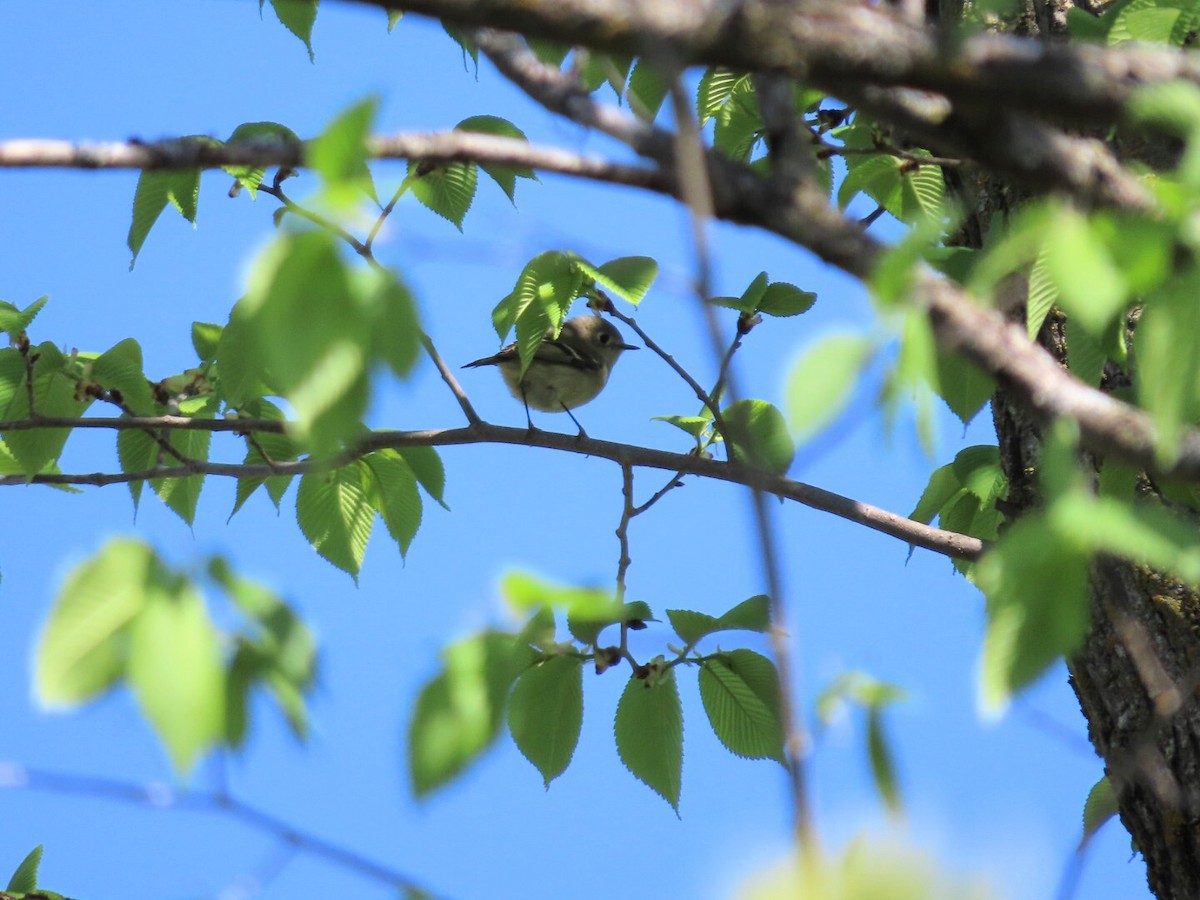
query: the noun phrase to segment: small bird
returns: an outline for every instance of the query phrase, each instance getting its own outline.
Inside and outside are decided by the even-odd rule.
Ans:
[[[557,338],[549,330],[522,378],[520,359],[516,343],[510,344],[494,355],[468,363],[463,368],[497,365],[511,394],[525,403],[528,427],[533,430],[529,407],[547,412],[567,412],[583,437],[586,433],[571,411],[595,398],[606,385],[612,368],[623,351],[640,349],[625,343],[616,327],[597,315],[582,315],[564,322]]]

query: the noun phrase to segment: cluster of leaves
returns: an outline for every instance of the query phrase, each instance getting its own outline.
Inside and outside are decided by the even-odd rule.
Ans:
[[[180,773],[187,772],[202,753],[216,745],[240,748],[248,734],[248,700],[254,691],[263,690],[281,712],[298,740],[307,736],[307,696],[314,686],[317,668],[316,642],[306,625],[274,591],[234,573],[224,558],[214,557],[196,574],[170,568],[147,544],[131,539],[115,539],[70,573],[55,600],[35,653],[35,690],[40,701],[49,707],[70,708],[91,701],[123,683],[128,685]],[[216,626],[204,597],[204,585],[222,592],[241,627],[225,633]]]
[[[627,631],[644,629],[654,618],[644,601],[620,602],[607,591],[558,586],[524,574],[511,574],[502,581],[502,590],[511,608],[529,617],[519,632],[486,631],[453,644],[443,652],[443,667],[421,690],[409,726],[409,767],[413,789],[420,796],[448,782],[496,741],[505,722],[519,750],[538,770],[547,786],[567,768],[578,742],[583,712],[582,668],[589,662],[599,674],[627,659],[633,669],[619,702],[614,723],[617,750],[625,767],[678,810],[682,771],[683,720],[675,672],[681,664],[697,668],[700,694],[710,726],[729,752],[745,758],[784,760],[777,672],[769,659],[746,648],[699,653],[696,645],[713,634],[735,630],[763,632],[769,628],[769,606],[766,596],[754,596],[717,617],[690,610],[668,610],[666,614],[679,643],[646,664],[636,664],[625,647]],[[559,641],[554,612],[564,613],[569,637]],[[619,644],[608,644],[600,638],[610,628],[620,629]]]

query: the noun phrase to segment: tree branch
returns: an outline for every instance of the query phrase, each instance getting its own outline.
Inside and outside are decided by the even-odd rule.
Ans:
[[[455,429],[416,431],[378,431],[366,436],[338,457],[334,465],[343,464],[379,449],[425,446],[429,447],[495,443],[545,448],[608,459],[621,466],[651,468],[745,485],[860,524],[912,544],[950,557],[972,561],[978,559],[985,549],[982,541],[973,537],[933,527],[868,504],[798,481],[738,464],[685,454],[567,434],[481,423]],[[305,459],[258,464],[237,464],[193,461],[181,466],[160,466],[132,472],[117,473],[12,475],[0,477],[0,486],[27,484],[102,486],[163,478],[176,478],[199,474],[238,478],[302,475],[331,468]],[[215,420],[165,416],[97,419],[46,418],[30,421],[0,422],[0,431],[72,427],[125,429],[176,428],[222,432],[283,432],[287,425],[270,420]]]

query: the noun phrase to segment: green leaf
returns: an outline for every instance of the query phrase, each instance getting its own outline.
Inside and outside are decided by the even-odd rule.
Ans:
[[[938,349],[936,360],[938,378],[938,393],[948,407],[965,425],[969,424],[995,393],[996,384],[993,378],[971,360]]]
[[[181,477],[151,479],[150,485],[162,501],[189,525],[193,524],[200,494],[204,483],[204,476],[199,474]],[[172,429],[166,437],[171,447],[187,461],[207,462],[212,432],[196,430]],[[200,399],[201,407],[193,411],[196,418],[213,418],[218,402],[210,395]],[[158,458],[162,465],[170,467],[184,466],[186,463],[163,451]]]
[[[461,232],[464,218],[472,204],[477,186],[477,168],[474,164],[456,163],[433,164],[411,161],[408,167],[408,176],[412,193],[422,204],[435,213],[451,222]]]
[[[996,713],[1005,707],[1012,695],[1042,674],[1055,660],[1078,649],[1088,624],[1088,555],[1072,542],[1067,542],[1043,517],[1017,520],[975,567],[975,580],[987,597],[988,618],[982,658],[981,699],[985,709]]]
[[[331,236],[324,232],[306,232],[281,236],[268,247],[253,265],[246,296],[235,307],[217,350],[223,387],[229,395],[227,362],[237,371],[238,394],[255,382],[268,381],[290,401],[296,416],[296,435],[312,442],[314,454],[325,457],[341,447],[341,443],[359,433],[367,402],[366,371],[376,318],[371,301],[362,296],[362,283],[351,279]],[[230,398],[238,405],[249,397]]]
[[[396,24],[400,21],[404,14],[401,10],[391,9],[387,10],[388,22],[388,32],[390,33]]]
[[[421,353],[421,331],[416,309],[410,292],[393,271],[370,267],[356,272],[353,283],[366,318],[370,323],[372,357],[384,360],[395,375],[403,377],[411,373]]]
[[[673,669],[668,669],[657,679],[630,678],[619,701],[614,726],[617,749],[623,763],[635,777],[642,781],[667,801],[677,813],[681,784],[683,726],[680,699]]]
[[[20,310],[12,304],[0,300],[0,331],[8,334],[13,338],[17,338],[26,331],[29,325],[48,301],[48,295],[44,295],[24,309]]]
[[[1183,45],[1183,37],[1195,27],[1196,5],[1188,0],[1133,0],[1120,8],[1114,18],[1107,37],[1110,46],[1130,41],[1149,43]]]
[[[1044,259],[1047,271],[1056,285],[1059,302],[1067,313],[1075,318],[1094,336],[1099,337],[1126,305],[1128,293],[1123,274],[1116,266],[1109,251],[1084,214],[1071,207],[1062,206],[1057,211],[1045,235]]]
[[[730,100],[741,84],[749,81],[749,75],[720,67],[713,67],[706,70],[699,83],[697,94],[697,115],[702,126],[709,120],[717,116]]]
[[[34,359],[32,375],[34,411],[41,416],[74,418],[80,416],[92,402],[92,397],[77,398],[77,373],[72,364],[53,344],[46,342],[30,350],[30,356]],[[37,474],[57,461],[71,432],[65,428],[10,431],[2,437],[12,454],[28,475]],[[4,418],[8,420],[27,419],[30,415],[29,392],[25,387],[25,375],[22,371],[20,389],[13,391]]]
[[[258,464],[268,462],[282,462],[296,459],[298,455],[297,447],[289,435],[266,432],[256,432],[253,442],[247,439],[247,451],[243,464]],[[291,482],[292,476],[278,475],[265,478],[257,477],[239,477],[234,507],[230,514],[231,519],[254,492],[265,483],[269,495],[277,510],[283,495]],[[269,401],[260,399],[247,402],[240,411],[251,418],[282,422],[285,417],[279,407]]]
[[[479,115],[464,120],[455,125],[455,130],[489,134],[526,141],[526,135],[512,123],[505,119],[489,115]],[[478,166],[505,192],[511,202],[515,202],[515,184],[518,177],[538,181],[535,171],[528,167],[518,166],[504,166],[492,163],[483,163]]]
[[[661,421],[671,424],[698,439],[702,437],[712,424],[711,415],[685,416],[671,415],[673,416],[658,416],[652,417],[652,421]]]
[[[795,454],[795,448],[789,435],[782,413],[767,401],[746,399],[736,401],[722,411],[722,419],[729,433],[724,436],[733,456],[740,462],[777,474],[784,474],[790,466]]]
[[[789,317],[805,313],[812,307],[818,297],[814,292],[804,291],[789,283],[783,282],[774,282],[768,285],[763,295],[756,305],[755,311],[776,317]]]
[[[11,877],[5,890],[8,893],[30,893],[37,890],[38,871],[43,852],[43,846],[39,845],[30,851],[18,866]]]
[[[314,60],[314,56],[311,40],[311,35],[317,12],[318,0],[271,0],[271,4],[279,21],[293,34],[303,42],[308,52],[310,62]]]
[[[858,193],[865,194],[878,205],[895,215],[903,208],[903,185],[900,170],[900,161],[889,155],[882,154],[877,156],[852,156],[847,158],[848,171],[839,188],[837,197],[839,206],[844,209]]]
[[[1195,303],[1200,287],[1200,273],[1193,271],[1178,278],[1146,303],[1134,339],[1137,364],[1137,387],[1139,402],[1154,418],[1159,437],[1157,452],[1160,462],[1169,463],[1177,454],[1179,437],[1183,423],[1200,421],[1200,304]]]
[[[748,77],[738,81],[728,99],[716,116],[713,143],[714,147],[736,161],[748,162],[763,132],[764,128],[753,83]]]
[[[1050,271],[1047,261],[1047,252],[1044,247],[1038,254],[1030,271],[1026,313],[1027,332],[1030,340],[1035,341],[1046,318],[1057,301],[1059,294],[1056,282]]]
[[[746,649],[737,649],[705,660],[701,665],[698,678],[702,702],[714,732],[723,745],[733,754],[746,758],[769,758],[784,762],[783,733],[781,722],[778,676],[774,666],[765,656]]]
[[[1083,830],[1080,842],[1081,847],[1087,844],[1099,829],[1119,812],[1119,806],[1114,787],[1108,777],[1104,776],[1099,779],[1088,792],[1083,811]]]
[[[321,135],[309,142],[306,152],[306,162],[322,177],[329,199],[336,204],[351,204],[357,201],[360,192],[366,192],[372,199],[377,199],[367,159],[367,142],[377,113],[379,102],[377,97],[371,96],[344,110],[328,124]]]
[[[273,122],[251,122],[237,126],[226,142],[226,146],[235,147],[241,144],[256,146],[281,145],[294,148],[299,151],[302,143],[299,138],[289,127]],[[255,196],[265,174],[266,168],[261,166],[246,165],[244,166],[222,166],[223,170],[249,191],[252,197]]]
[[[658,263],[650,257],[632,256],[614,259],[605,263],[594,269],[577,259],[588,275],[630,303],[636,305],[643,299],[656,279],[658,272]]]
[[[930,523],[935,516],[939,514],[951,499],[960,493],[962,486],[952,464],[948,464],[934,470],[914,510],[909,514],[909,518],[926,524]]]
[[[421,487],[438,503],[444,508],[449,509],[444,500],[445,474],[441,459],[435,448],[429,447],[414,446],[398,448],[398,452],[408,464]]]
[[[861,372],[874,348],[873,342],[864,336],[848,333],[836,333],[826,337],[811,347],[792,368],[788,376],[786,393],[788,417],[800,440],[806,440],[824,428],[836,418],[851,398]]]
[[[503,716],[505,701],[513,680],[534,661],[529,647],[517,644],[512,634],[485,632],[454,644],[443,651],[444,667],[419,693],[410,722],[408,748],[410,782],[417,796],[422,797],[452,779],[496,739]]]
[[[600,633],[609,626],[621,623],[642,623],[654,620],[650,608],[642,601],[628,602],[622,605],[614,601],[607,611],[592,611],[580,605],[568,609],[568,631],[580,642],[586,644],[595,644]]]
[[[186,775],[198,756],[224,734],[224,676],[218,635],[198,591],[180,576],[164,575],[148,583],[144,606],[130,626],[128,680],[143,712],[165,744],[177,772]]]
[[[386,449],[369,454],[363,459],[367,467],[362,471],[369,473],[371,487],[369,494],[373,506],[379,511],[390,534],[399,546],[402,556],[406,555],[411,542],[419,527],[422,515],[422,503],[415,476],[400,453],[394,450]]]
[[[646,121],[654,121],[671,87],[660,69],[646,58],[642,57],[637,60],[630,74],[627,89],[627,97],[630,108],[638,117]]]
[[[1066,320],[1065,333],[1068,364],[1072,374],[1082,382],[1092,387],[1099,387],[1103,374],[1107,356],[1099,342],[1079,324],[1079,320],[1073,317]]]
[[[364,463],[358,462],[327,473],[308,473],[301,478],[297,499],[297,520],[304,535],[322,557],[357,579],[374,520],[375,510],[369,501],[364,483]]]
[[[667,616],[672,626],[681,639],[690,646],[706,636],[716,632],[731,630],[767,631],[770,626],[769,599],[764,595],[756,595],[734,607],[719,617],[715,617],[699,612],[688,610],[667,610]]]
[[[130,266],[131,270],[150,230],[169,201],[188,222],[195,222],[200,179],[200,170],[144,170],[139,177],[134,199],[132,221],[127,237],[127,245],[131,252]]]
[[[546,787],[567,768],[579,739],[583,713],[582,676],[582,660],[575,656],[557,656],[528,669],[516,681],[508,704],[508,724],[514,740],[521,752],[541,773]]]
[[[867,709],[867,736],[868,756],[875,786],[889,811],[893,813],[901,813],[903,805],[893,754],[885,731],[881,709],[877,705]]]
[[[156,411],[156,403],[143,369],[142,351],[136,340],[127,337],[91,362],[91,376],[98,384],[109,391],[117,391],[124,406],[134,415],[153,415]]]
[[[224,327],[213,323],[192,322],[191,337],[193,346],[201,362],[209,362],[215,359],[220,338]]]

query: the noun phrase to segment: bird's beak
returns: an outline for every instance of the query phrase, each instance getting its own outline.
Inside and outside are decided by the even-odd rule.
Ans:
[[[642,348],[634,345],[630,345],[622,343],[619,345],[619,349],[623,350],[638,350]]]

